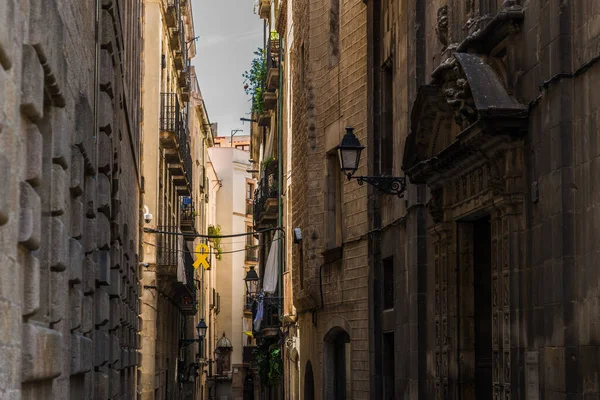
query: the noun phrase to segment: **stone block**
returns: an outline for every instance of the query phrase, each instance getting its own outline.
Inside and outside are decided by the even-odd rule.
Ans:
[[[27,142],[26,163],[26,174],[25,178],[33,187],[37,187],[40,184],[42,175],[42,163],[43,139],[38,127],[34,124],[29,124],[27,128]]]
[[[107,332],[99,330],[95,330],[93,335],[94,347],[94,367],[100,367],[104,365],[108,362],[110,350],[109,347],[109,335]]]
[[[67,206],[68,192],[67,190],[68,178],[66,171],[58,164],[52,164],[51,179],[52,179],[51,204],[51,211],[53,215],[61,215],[64,213]]]
[[[96,239],[96,218],[84,218],[85,234],[83,237],[84,253],[88,254],[92,252],[97,248]]]
[[[9,216],[9,212],[11,208],[9,202],[10,201],[9,196],[0,196],[0,226],[8,222]],[[0,153],[0,176],[11,176],[11,168],[10,164],[8,160],[4,155]]]
[[[102,173],[107,174],[111,171],[113,160],[113,153],[112,142],[109,136],[103,132],[99,132],[97,138],[98,136],[98,171]]]
[[[69,245],[68,238],[65,227],[60,219],[53,217],[51,223],[51,236],[50,257],[52,269],[56,271],[63,271],[67,268],[69,260]]]
[[[110,390],[111,398],[117,398],[119,394],[120,388],[120,374],[119,370],[114,367],[109,370],[110,376]]]
[[[108,93],[101,91],[99,95],[99,111],[98,122],[99,130],[109,136],[112,134],[114,125],[113,119],[114,117],[114,110],[112,100]]]
[[[120,354],[121,347],[119,338],[115,335],[110,335],[110,342],[111,340],[110,347],[111,347],[110,354],[110,363],[111,367],[116,369],[120,369],[120,358],[121,352]]]
[[[110,252],[107,250],[100,250],[95,253],[95,258],[97,266],[96,273],[96,283],[100,286],[106,286],[110,284]]]
[[[80,242],[76,239],[71,238],[69,241],[69,282],[72,284],[81,283],[82,279],[83,269],[83,258],[84,260],[83,248]]]
[[[71,130],[68,125],[67,112],[65,108],[54,108],[52,114],[52,157],[53,163],[61,165],[64,169],[68,169],[71,157],[70,146],[70,136]]]
[[[113,60],[111,54],[106,50],[102,50],[100,54],[100,75],[99,77],[100,89],[108,95],[112,99],[114,99],[114,92],[113,88],[114,72]]]
[[[109,178],[104,174],[101,173],[97,175],[98,184],[97,191],[97,205],[98,211],[104,214],[108,217],[110,217],[111,199],[111,184]]]
[[[23,307],[22,312],[23,316],[29,316],[34,314],[39,310],[40,304],[40,264],[39,259],[32,254],[27,255],[27,261],[24,266],[24,274],[27,278],[23,282]]]
[[[97,184],[96,179],[92,176],[86,176],[85,180],[84,197],[85,204],[86,216],[90,218],[94,218],[96,214],[97,189]]]
[[[96,326],[101,326],[105,325],[108,321],[110,316],[110,302],[108,294],[102,289],[98,289],[94,294],[95,312],[95,320],[94,322]]]
[[[13,62],[13,40],[12,36],[14,32],[14,22],[16,21],[15,12],[16,7],[15,4],[15,0],[7,0],[0,3],[0,63],[5,70],[9,70],[12,66]]]
[[[62,339],[62,335],[58,332],[54,330],[45,328],[28,323],[23,323],[23,330],[22,353],[22,382],[26,383],[41,380],[52,379],[59,376],[61,372],[61,361],[63,352]]]
[[[122,256],[122,252],[120,244],[117,242],[113,242],[111,246],[111,256],[112,268],[122,270],[121,268]]]
[[[82,316],[81,329],[82,333],[86,334],[90,333],[93,329],[94,302],[92,296],[84,296],[82,302]]]
[[[19,243],[20,243],[30,250],[36,250],[39,248],[41,239],[41,199],[35,190],[31,187],[29,183],[21,182],[20,187],[20,202],[19,225]]]
[[[109,220],[107,216],[103,214],[97,214],[96,221],[96,229],[97,247],[101,249],[109,250],[110,246],[111,236],[111,225]]]
[[[89,338],[76,334],[71,334],[71,351],[70,374],[74,375],[91,371],[92,365],[92,342]]]
[[[38,121],[43,117],[44,97],[44,71],[37,54],[34,48],[29,45],[22,45],[22,69],[21,92],[21,100],[20,109],[23,114],[33,121]]]
[[[69,289],[69,300],[70,308],[69,306],[70,318],[70,330],[72,331],[81,327],[82,321],[82,314],[83,292],[77,287],[73,287]]]
[[[101,400],[110,398],[109,393],[109,379],[108,374],[102,371],[95,371],[94,374],[95,375],[94,380],[95,385],[94,386],[94,400]]]
[[[76,106],[75,125],[75,129],[73,137],[73,144],[80,148],[82,154],[85,162],[86,172],[91,175],[94,175],[96,171],[97,153],[96,145],[94,135],[94,125],[92,108],[88,99],[85,95],[81,95]]]
[[[51,276],[51,313],[50,317],[51,323],[57,323],[63,320],[66,315],[68,295],[67,274],[63,272],[52,271]]]
[[[117,298],[121,303],[120,295],[122,283],[121,274],[118,269],[110,269],[110,285],[107,289],[108,293],[111,298]]]
[[[115,298],[111,298],[110,301],[110,320],[108,326],[108,330],[112,331],[120,326],[120,319],[121,311],[119,299]]]
[[[45,78],[45,90],[47,94],[51,99],[53,104],[58,107],[65,107],[65,101],[63,95],[65,91],[65,84],[67,63],[64,54],[64,24],[61,18],[58,7],[55,0],[34,0],[30,2],[29,42],[35,49],[41,62],[44,66]]]
[[[84,174],[85,168],[84,159],[82,154],[80,150],[77,146],[71,146],[71,177],[70,188],[72,196],[79,196],[83,194],[84,184]]]
[[[82,238],[84,221],[85,219],[83,202],[77,199],[71,201],[71,235],[73,238],[80,239]]]
[[[95,290],[95,284],[97,264],[93,260],[90,256],[84,258],[83,263],[82,282],[82,286],[84,294],[88,295],[89,294],[93,294]]]

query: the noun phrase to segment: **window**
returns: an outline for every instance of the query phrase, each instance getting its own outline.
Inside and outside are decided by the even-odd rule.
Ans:
[[[340,20],[340,0],[330,0],[330,20],[329,57],[329,65],[333,66],[337,64],[339,60],[339,42]]]
[[[342,242],[342,183],[341,174],[338,157],[335,150],[327,154],[327,170],[325,194],[325,232],[326,236],[325,241],[327,249],[332,249],[341,246]]]
[[[251,200],[254,198],[254,184],[251,182],[247,182],[246,187],[246,199]]]
[[[385,310],[394,308],[394,264],[393,257],[389,257],[382,260],[383,278],[383,309]]]

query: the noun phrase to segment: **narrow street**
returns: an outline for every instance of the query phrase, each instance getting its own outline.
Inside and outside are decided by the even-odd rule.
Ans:
[[[600,400],[600,88],[600,0],[0,0],[0,285],[0,400]]]

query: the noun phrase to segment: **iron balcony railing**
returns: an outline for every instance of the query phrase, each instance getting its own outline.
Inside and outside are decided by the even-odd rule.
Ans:
[[[192,188],[192,165],[191,151],[189,141],[189,132],[187,128],[187,123],[182,123],[180,128],[178,132],[178,142],[180,154],[183,162],[184,168],[185,173],[189,187]]]
[[[262,319],[260,325],[259,331],[266,329],[275,328],[279,328],[281,325],[281,320],[279,312],[279,308],[282,303],[282,297],[268,297],[266,296],[262,298],[263,306],[263,314]],[[258,304],[260,300],[256,300],[252,306],[253,322],[256,317],[258,309]],[[253,331],[255,331],[254,323],[253,325]]]
[[[266,54],[267,60],[267,68],[279,68],[279,39],[271,38],[267,46],[267,50]]]
[[[180,245],[179,236],[170,233],[179,231],[176,226],[168,226],[162,225],[157,227],[158,230],[162,232],[170,232],[168,233],[162,233],[158,234],[157,247],[157,265],[164,267],[176,267],[178,264],[178,260],[180,249]]]
[[[180,220],[181,223],[189,224],[193,224],[196,216],[195,208],[191,197],[185,196],[187,197],[181,197]]]
[[[182,108],[179,103],[176,93],[161,93],[161,101],[160,116],[159,120],[160,124],[160,130],[163,132],[170,132],[177,133],[182,124],[181,117],[181,112]]]
[[[195,306],[196,300],[196,286],[194,278],[194,266],[193,268],[194,259],[188,248],[184,242],[183,246],[184,258],[184,269],[185,273],[186,281],[185,285],[190,293]]]
[[[259,220],[261,215],[265,210],[265,204],[268,198],[278,198],[278,193],[277,178],[278,168],[277,161],[273,159],[265,168],[262,179],[258,183],[254,195],[254,208],[253,213],[255,222]]]

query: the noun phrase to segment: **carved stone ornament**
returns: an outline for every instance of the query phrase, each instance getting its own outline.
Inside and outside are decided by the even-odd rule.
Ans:
[[[448,44],[449,40],[448,35],[448,25],[449,27],[448,18],[448,6],[444,5],[438,9],[437,14],[437,24],[435,28],[436,33],[437,37],[440,42],[445,48]]]

